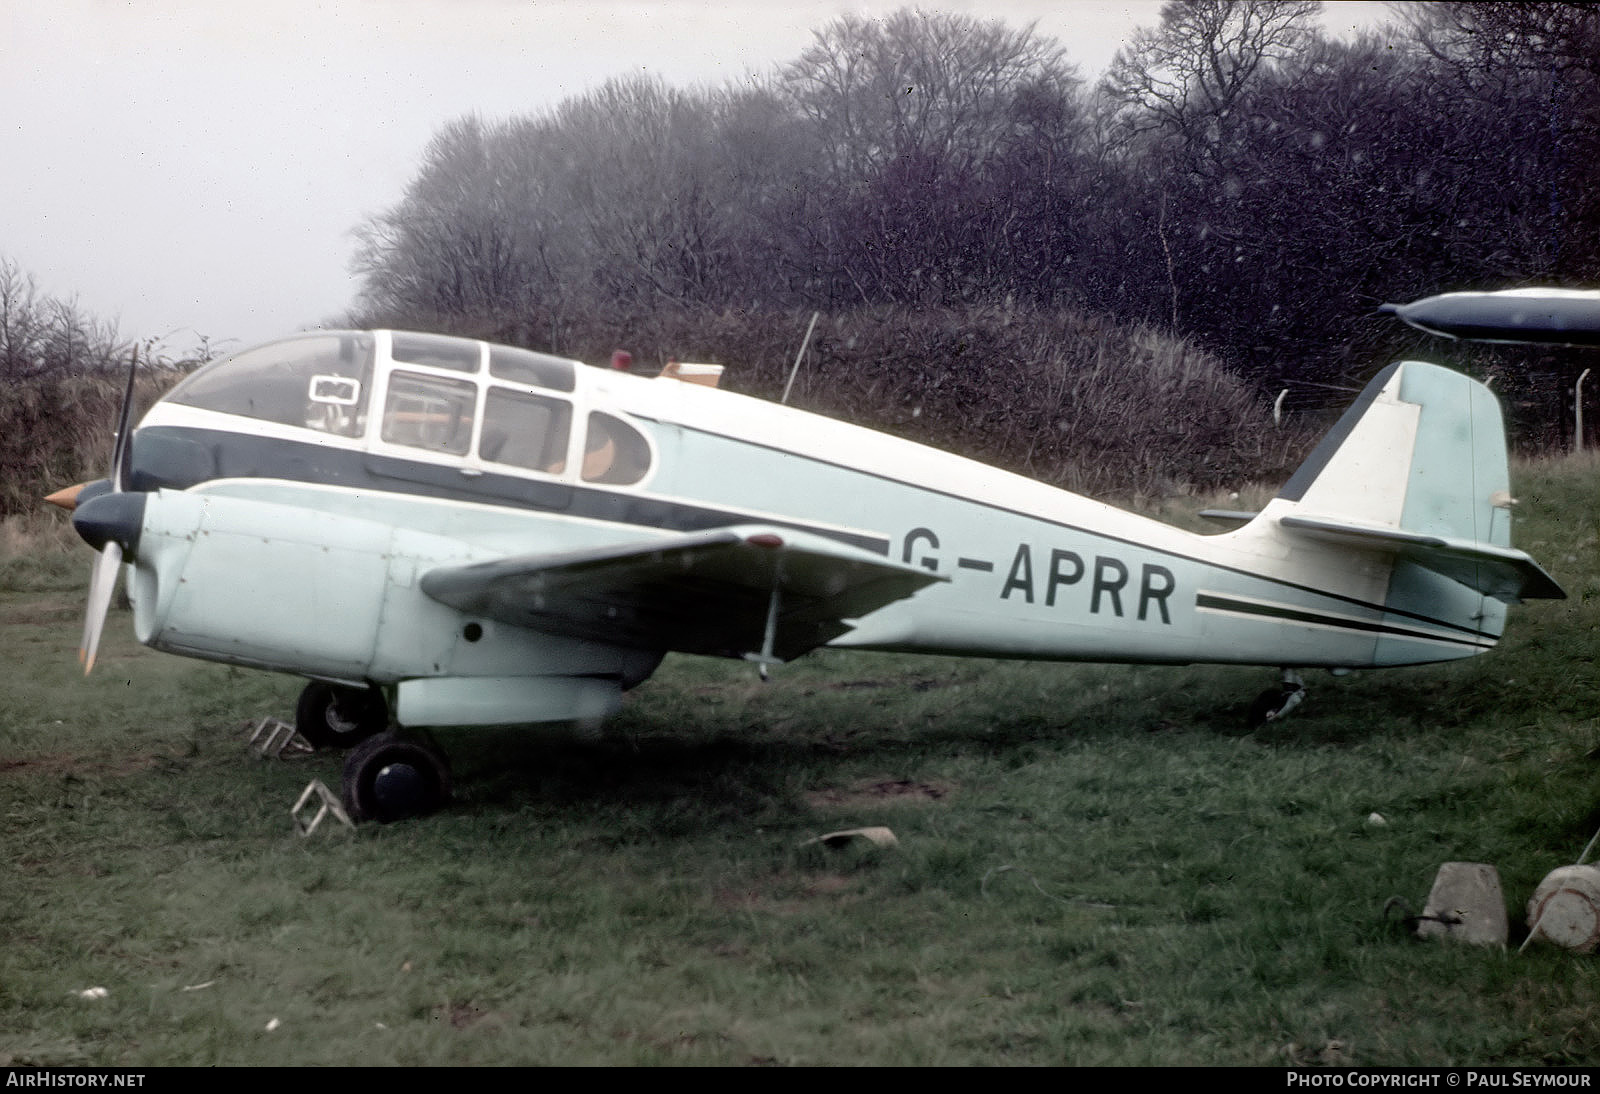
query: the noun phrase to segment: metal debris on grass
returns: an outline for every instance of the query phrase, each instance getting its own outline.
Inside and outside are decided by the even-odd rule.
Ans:
[[[800,846],[822,845],[831,849],[837,850],[857,841],[862,841],[880,848],[889,848],[898,846],[898,840],[889,828],[881,826],[871,826],[831,832],[805,841]]]

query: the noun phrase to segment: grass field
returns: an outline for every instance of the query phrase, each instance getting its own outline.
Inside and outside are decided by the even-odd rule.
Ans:
[[[1574,860],[1599,824],[1595,657],[1600,648],[1600,463],[1572,460],[1519,467],[1518,541],[1555,573],[1572,599],[1517,608],[1501,649],[1469,663],[1309,680],[1312,695],[1290,719],[1247,733],[1243,713],[1271,670],[1044,666],[823,652],[758,683],[748,666],[672,658],[602,732],[443,732],[456,772],[456,805],[423,821],[296,835],[288,809],[312,777],[338,786],[337,756],[268,761],[245,749],[243,727],[266,713],[290,717],[298,682],[141,651],[115,612],[99,669],[83,683],[74,656],[89,555],[49,536],[15,536],[0,560],[0,1064],[1523,1064],[1600,1062],[1600,963],[1542,945],[1519,954],[1525,901],[1548,870]],[[1419,911],[1440,864],[1457,859],[1497,866],[1514,933],[1506,951],[1416,940],[1385,902],[1399,896]],[[891,851],[802,845],[820,832],[887,824],[901,841]]]

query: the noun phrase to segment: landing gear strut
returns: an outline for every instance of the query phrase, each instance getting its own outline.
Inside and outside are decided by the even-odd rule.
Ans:
[[[390,731],[367,739],[346,757],[343,773],[342,802],[351,819],[387,823],[433,812],[449,801],[452,789],[449,765],[442,753],[430,744]]]
[[[1266,690],[1257,697],[1251,706],[1248,718],[1248,726],[1253,729],[1286,716],[1305,698],[1306,690],[1302,679],[1296,670],[1285,668],[1282,672],[1282,682],[1279,687]]]

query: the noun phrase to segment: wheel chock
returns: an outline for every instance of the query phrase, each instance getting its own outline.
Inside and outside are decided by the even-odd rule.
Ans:
[[[255,726],[247,743],[248,747],[255,748],[261,755],[284,759],[286,752],[295,755],[310,754],[314,752],[313,746],[298,734],[294,726],[275,717],[268,716],[261,719]]]
[[[353,831],[355,825],[344,809],[338,797],[320,780],[311,780],[290,812],[301,837],[309,837],[326,817],[331,815]],[[317,810],[309,823],[303,822],[300,815],[313,798],[317,799]]]

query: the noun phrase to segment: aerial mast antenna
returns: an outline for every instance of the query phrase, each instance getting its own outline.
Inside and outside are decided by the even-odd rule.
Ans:
[[[820,313],[814,311],[804,337],[799,351],[786,383],[780,403],[786,405],[799,368],[809,345],[810,338]]]

